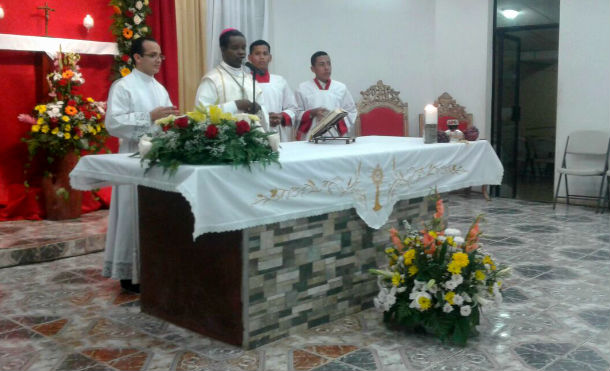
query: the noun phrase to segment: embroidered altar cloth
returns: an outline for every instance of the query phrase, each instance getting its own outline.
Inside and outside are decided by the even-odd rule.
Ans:
[[[72,186],[77,189],[88,190],[110,185],[133,184],[179,193],[189,202],[194,218],[193,238],[205,233],[229,231],[353,208],[367,225],[376,229],[386,223],[396,201],[430,195],[436,190],[442,192],[485,184],[495,185],[501,183],[504,168],[491,146],[486,140],[463,143],[424,144],[422,138],[403,137],[368,136],[359,138],[353,144],[293,142],[281,143],[280,165],[275,164],[265,167],[255,164],[250,169],[225,165],[208,165],[204,166],[182,165],[172,177],[159,167],[152,168],[145,174],[139,158],[124,154],[89,155],[82,157],[70,175]]]

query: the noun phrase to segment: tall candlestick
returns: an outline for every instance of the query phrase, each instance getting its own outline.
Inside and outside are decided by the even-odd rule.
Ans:
[[[429,105],[426,105],[424,110],[425,112],[425,124],[436,124],[438,120],[438,112],[437,107],[436,107],[431,104],[427,104]]]

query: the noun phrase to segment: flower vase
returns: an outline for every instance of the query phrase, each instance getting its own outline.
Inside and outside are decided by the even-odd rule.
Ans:
[[[78,161],[78,155],[73,152],[69,152],[63,157],[56,160],[54,170],[50,176],[43,177],[42,182],[42,189],[46,214],[46,218],[50,220],[61,220],[78,218],[81,214],[82,192],[74,189],[70,186],[69,174],[75,166]]]

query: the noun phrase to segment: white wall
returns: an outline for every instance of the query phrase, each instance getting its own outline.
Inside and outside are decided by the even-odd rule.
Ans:
[[[566,139],[571,131],[583,129],[610,131],[610,0],[585,0],[573,1],[565,0],[560,2],[560,14],[558,72],[556,164],[560,166]],[[579,179],[574,176],[574,181],[570,180],[570,193],[578,194],[595,195],[599,192],[599,182],[595,183],[588,179]]]
[[[434,70],[434,91],[437,96],[446,91],[461,105],[466,107],[467,111],[473,114],[474,124],[479,128],[482,138],[491,138],[492,55],[493,33],[493,1],[483,0],[436,0],[434,54],[433,58]]]
[[[491,5],[488,0],[460,0],[458,6],[456,0],[357,0],[271,0],[269,33],[273,56],[272,71],[284,76],[294,90],[300,82],[314,77],[309,68],[311,54],[320,49],[330,53],[333,65],[333,78],[346,83],[356,102],[360,100],[360,92],[380,80],[400,91],[400,98],[409,104],[410,135],[419,135],[418,114],[423,112],[423,107],[447,90],[474,115],[475,123],[483,133],[489,132],[489,124],[491,101]]]

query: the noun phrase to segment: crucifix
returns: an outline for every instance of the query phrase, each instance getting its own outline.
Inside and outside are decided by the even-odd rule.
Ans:
[[[46,1],[45,4],[46,5],[37,7],[37,9],[40,9],[45,11],[45,36],[48,36],[48,31],[49,13],[51,11],[55,11],[55,10],[49,7]]]

